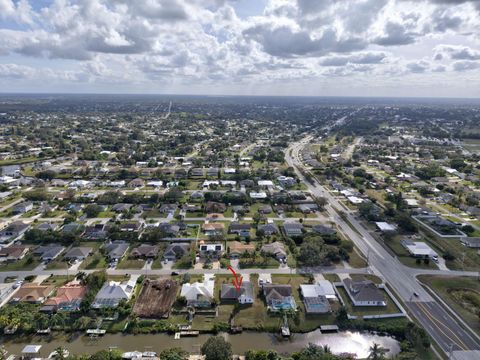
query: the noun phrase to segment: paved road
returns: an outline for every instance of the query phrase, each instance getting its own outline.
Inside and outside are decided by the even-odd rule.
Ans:
[[[325,197],[329,203],[325,208],[330,216],[340,228],[368,258],[368,263],[375,274],[381,277],[394,288],[396,292],[405,303],[411,314],[415,317],[444,352],[448,353],[451,344],[454,350],[480,350],[480,338],[470,330],[459,325],[457,320],[450,315],[445,308],[439,305],[421,285],[416,279],[417,274],[445,274],[452,275],[453,272],[445,271],[423,271],[406,267],[386,251],[358,221],[350,212],[346,212],[343,207],[334,196],[316,181],[312,184],[307,181],[299,169],[304,169],[299,152],[313,138],[309,136],[298,142],[292,144],[286,152],[286,160],[295,170],[297,174],[305,183],[312,194],[317,197]],[[469,273],[475,276],[479,273]],[[413,297],[414,292],[419,295]]]
[[[320,267],[313,269],[294,269],[286,267],[270,269],[252,268],[239,270],[239,274],[255,274],[262,273],[279,274],[312,273],[337,274],[367,274],[371,271],[367,268],[337,268],[333,267]],[[43,276],[46,275],[72,275],[78,272],[65,269],[55,270],[47,270],[40,267],[29,271],[10,271],[0,272],[0,280],[3,280],[7,277],[14,277],[21,279],[29,275]],[[116,269],[110,268],[106,270],[109,275],[122,275],[126,274],[133,275],[140,275],[145,274],[147,270],[149,275],[155,275],[162,276],[171,275],[172,269]],[[193,269],[181,270],[173,270],[180,274],[188,273],[191,274],[230,274],[229,269]],[[88,274],[98,270],[78,270]]]

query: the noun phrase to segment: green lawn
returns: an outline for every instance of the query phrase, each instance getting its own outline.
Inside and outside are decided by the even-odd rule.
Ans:
[[[87,257],[82,263],[80,266],[80,269],[84,269],[88,270],[95,269],[103,269],[107,267],[107,262],[105,258],[101,253],[97,252],[91,256]]]
[[[69,281],[74,280],[74,275],[71,275],[67,277],[66,275],[60,275],[58,276],[51,276],[49,277],[40,284],[43,285],[53,285],[56,287],[62,286],[63,285]]]
[[[359,255],[357,251],[355,251],[355,249],[349,253],[349,258],[348,262],[351,267],[356,268],[362,268],[368,266],[364,257]]]
[[[400,313],[400,309],[397,307],[393,301],[388,295],[384,289],[380,289],[383,293],[387,301],[387,306],[383,307],[379,306],[371,306],[373,307],[365,306],[354,306],[349,297],[344,287],[337,287],[338,292],[344,301],[346,306],[347,312],[351,315],[357,316],[372,315],[389,314]]]
[[[17,271],[32,270],[37,267],[40,263],[40,259],[37,257],[33,256],[33,254],[29,254],[22,259],[21,260],[10,263],[1,264],[0,267],[0,271]]]
[[[118,264],[116,268],[119,269],[142,269],[145,264],[145,261],[140,259],[136,259],[128,258],[126,255]]]
[[[152,265],[152,269],[161,269],[163,267],[162,262],[162,256],[159,255],[153,262]]]
[[[455,312],[461,316],[463,320],[479,334],[480,334],[480,323],[476,313],[480,308],[480,283],[475,277],[459,277],[425,276],[421,275],[418,279],[434,290],[436,294],[440,296]]]
[[[69,264],[62,258],[58,259],[55,259],[55,260],[48,263],[45,268],[47,270],[52,270],[67,269],[69,266]]]
[[[407,266],[411,267],[429,269],[438,269],[434,261],[430,261],[426,265],[423,260],[419,263],[417,263],[416,259],[409,254],[409,253],[400,242],[402,237],[397,236],[395,238],[389,239],[384,242],[397,256],[400,262]]]
[[[97,218],[113,218],[116,214],[115,212],[109,211],[102,211],[104,212],[100,212],[97,216]]]

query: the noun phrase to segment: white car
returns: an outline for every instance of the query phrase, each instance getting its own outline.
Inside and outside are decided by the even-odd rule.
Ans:
[[[22,280],[18,280],[18,282],[17,280],[13,286],[13,289],[17,289],[18,288],[22,285],[24,281]]]

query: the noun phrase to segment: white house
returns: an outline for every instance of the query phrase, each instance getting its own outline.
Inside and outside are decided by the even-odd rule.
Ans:
[[[213,278],[204,280],[204,282],[198,282],[191,284],[187,283],[182,286],[181,292],[181,296],[185,297],[188,306],[201,307],[210,307],[214,298],[214,282]]]

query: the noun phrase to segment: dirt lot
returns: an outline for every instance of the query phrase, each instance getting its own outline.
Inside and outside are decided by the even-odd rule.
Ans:
[[[138,298],[134,307],[134,313],[141,318],[168,318],[172,306],[176,298],[179,286],[174,280],[152,280],[146,279],[144,283]]]

